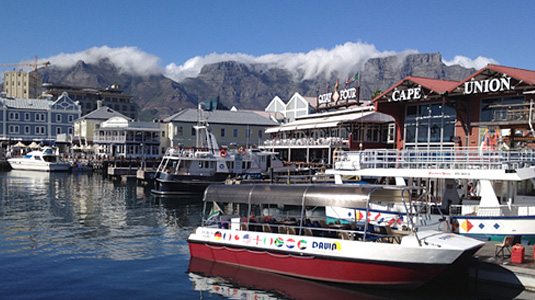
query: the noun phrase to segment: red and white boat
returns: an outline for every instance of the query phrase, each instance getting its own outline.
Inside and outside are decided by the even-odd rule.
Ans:
[[[417,287],[429,281],[456,263],[471,256],[484,244],[480,241],[454,234],[437,231],[398,231],[386,226],[381,227],[355,221],[342,224],[326,224],[325,206],[363,208],[375,201],[390,201],[403,203],[405,207],[409,207],[410,189],[406,187],[367,185],[211,185],[205,192],[204,198],[206,214],[211,206],[209,215],[188,239],[191,257],[197,258],[298,277],[340,283],[401,287]]]

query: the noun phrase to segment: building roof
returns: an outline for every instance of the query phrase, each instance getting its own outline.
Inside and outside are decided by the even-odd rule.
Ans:
[[[505,74],[525,83],[532,85],[535,84],[535,71],[510,67],[502,66],[498,65],[488,64],[487,66],[481,69],[464,80],[459,84],[459,85],[464,83],[479,75],[491,72],[496,72],[500,73]]]
[[[262,116],[254,112],[233,111],[219,110],[212,111],[203,111],[202,116],[209,124],[227,124],[244,125],[267,126],[275,126],[279,124],[268,118]],[[198,119],[198,109],[185,109],[165,119],[164,122],[174,122],[197,123]]]
[[[132,120],[132,119],[106,106],[102,106],[102,107],[91,112],[85,115],[78,119],[92,119],[103,120],[107,120],[113,117],[122,117],[127,119],[128,120]]]
[[[2,102],[6,107],[11,108],[17,109],[34,110],[49,110],[51,105],[55,102],[47,99],[37,99],[15,98],[0,98]]]
[[[453,81],[437,79],[421,77],[412,76],[408,76],[403,79],[381,94],[372,100],[375,101],[387,95],[397,88],[405,86],[409,86],[420,85],[433,92],[437,94],[441,94],[453,90],[461,83],[457,81]]]

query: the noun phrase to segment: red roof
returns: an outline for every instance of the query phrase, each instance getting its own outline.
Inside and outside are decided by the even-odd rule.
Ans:
[[[461,82],[459,85],[462,85],[463,83],[468,81],[487,70],[492,70],[509,76],[522,81],[529,84],[535,84],[535,71],[528,70],[510,67],[502,66],[498,65],[488,64],[487,66],[481,69],[477,72],[473,74]],[[454,89],[453,87],[450,91]]]
[[[451,90],[458,86],[461,82],[445,80],[429,78],[422,77],[408,76],[403,79],[374,99],[372,100],[375,101],[384,96],[402,84],[407,81],[411,81],[428,89],[438,94],[446,92]]]

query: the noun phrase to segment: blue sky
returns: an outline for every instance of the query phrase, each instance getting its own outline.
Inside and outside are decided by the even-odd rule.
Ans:
[[[467,66],[490,63],[535,70],[534,39],[535,19],[532,14],[535,10],[535,1],[261,1],[100,1],[3,1],[0,22],[2,45],[0,64],[14,63],[33,60],[34,55],[58,65],[97,53],[101,56],[113,55],[117,64],[126,63],[130,69],[151,64],[137,71],[158,68],[181,79],[196,72],[184,72],[195,65],[197,70],[204,64],[228,58],[253,62],[275,60],[280,66],[297,67],[287,62],[299,62],[300,66],[316,60],[310,70],[317,70],[337,61],[363,61],[368,58],[403,53],[441,53],[444,60],[450,63],[461,62]],[[358,64],[342,70],[349,74]]]

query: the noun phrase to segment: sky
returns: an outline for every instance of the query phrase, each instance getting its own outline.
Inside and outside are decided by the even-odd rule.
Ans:
[[[261,63],[290,70],[297,77],[304,79],[323,73],[338,72],[343,76],[356,72],[368,58],[415,53],[441,53],[444,62],[449,65],[456,64],[479,69],[490,63],[531,70],[535,70],[535,34],[534,1],[321,1],[317,0],[299,1],[231,1],[184,1],[178,0],[144,1],[138,0],[24,1],[3,1],[0,22],[1,51],[0,65],[33,61],[36,54],[40,62],[48,61],[57,66],[69,66],[81,59],[89,63],[106,56],[123,71],[144,74],[161,73],[177,81],[198,74],[203,65],[225,60],[235,60],[247,63]],[[14,67],[1,67],[0,71],[10,70]]]

